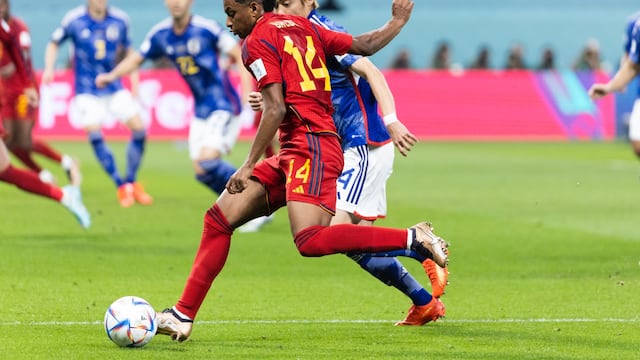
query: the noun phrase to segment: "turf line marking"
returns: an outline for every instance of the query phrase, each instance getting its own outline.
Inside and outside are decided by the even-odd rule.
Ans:
[[[558,319],[548,318],[534,318],[530,319],[443,319],[440,323],[476,323],[480,324],[485,323],[581,323],[596,323],[600,322],[611,323],[640,323],[640,318],[623,319],[619,318],[606,318],[600,319],[578,318],[573,319],[569,318],[562,318]],[[284,324],[357,324],[380,323],[392,323],[398,320],[382,320],[370,319],[368,320],[226,320],[204,321],[196,321],[196,324],[205,325],[234,324],[273,324],[277,325]],[[27,322],[16,321],[12,322],[0,322],[0,327],[5,326],[71,326],[94,325],[102,325],[103,321],[53,321]]]

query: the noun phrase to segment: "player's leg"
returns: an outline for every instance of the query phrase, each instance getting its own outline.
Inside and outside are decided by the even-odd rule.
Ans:
[[[183,341],[190,337],[192,327],[192,323],[213,282],[224,266],[229,252],[231,238],[234,228],[253,218],[267,214],[270,208],[273,212],[278,206],[274,203],[268,205],[264,199],[267,199],[265,187],[256,181],[250,179],[248,188],[241,193],[231,194],[225,191],[221,195],[214,206],[209,209],[205,215],[204,226],[200,244],[189,276],[182,294],[175,306],[157,314],[158,324],[158,333],[171,336],[174,340]],[[278,196],[283,199],[283,195],[270,194],[269,199],[283,204],[284,200],[277,200]],[[270,168],[265,170],[277,175],[276,169]],[[258,164],[258,166],[270,166]]]
[[[110,113],[114,115],[117,119],[121,119],[131,132],[131,137],[127,147],[127,152],[126,175],[124,180],[125,184],[124,188],[131,192],[135,201],[143,205],[150,205],[154,202],[152,198],[145,190],[141,183],[137,182],[137,177],[144,154],[147,134],[145,126],[139,114],[139,107],[132,95],[128,90],[120,90],[111,96],[108,104]]]
[[[342,173],[337,183],[337,212],[331,222],[332,225],[349,223],[364,226],[372,226],[375,219],[386,216],[386,182],[393,171],[394,145],[390,143],[381,147],[370,147],[366,144],[349,148],[344,153],[344,165]],[[395,257],[376,257],[369,254],[351,252],[348,256],[373,276],[385,284],[396,288],[412,300],[414,307],[427,306],[432,300],[432,296],[405,268]],[[430,318],[426,321],[434,320]]]
[[[78,162],[69,155],[60,153],[59,151],[55,149],[47,142],[40,138],[34,137],[32,135],[32,145],[33,143],[32,151],[60,164],[65,172],[70,183],[75,186],[80,186],[82,180],[82,176]]]
[[[54,185],[43,182],[35,173],[15,168],[11,166],[8,151],[3,141],[0,139],[0,180],[13,185],[27,192],[54,200],[65,206],[76,218],[81,225],[87,229],[90,225],[90,214],[83,205],[80,193],[78,188],[73,186],[67,186],[61,189]]]
[[[221,158],[229,151],[224,142],[224,130],[227,123],[233,115],[227,111],[215,111],[206,119],[202,119],[196,118],[191,122],[189,132],[189,150],[197,180],[204,185],[217,194],[221,194],[224,190],[227,181],[236,170],[234,166]]]
[[[127,207],[133,204],[129,196],[122,196],[125,192],[121,190],[124,184],[125,184],[118,171],[114,155],[104,138],[101,128],[101,122],[108,116],[107,100],[104,96],[100,98],[87,94],[76,95],[73,101],[73,105],[77,110],[82,125],[87,135],[95,156],[103,170],[110,178],[118,190],[118,197],[122,206]]]
[[[637,99],[634,103],[632,111],[630,116],[629,123],[629,138],[632,149],[638,158],[640,158],[640,99]]]
[[[329,226],[336,205],[336,181],[342,170],[343,164],[343,156],[338,139],[332,136],[319,136],[307,134],[295,140],[301,142],[280,150],[280,164],[282,171],[287,177],[287,203],[291,230],[298,250],[302,256],[320,256],[338,253],[357,252],[378,252],[408,248],[413,249],[435,259],[443,265],[447,260],[444,250],[444,243],[438,238],[424,231],[421,223],[409,229],[398,229],[378,227],[362,227],[351,224],[341,224]]]

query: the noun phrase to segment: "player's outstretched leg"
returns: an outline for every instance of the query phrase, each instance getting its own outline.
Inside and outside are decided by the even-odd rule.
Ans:
[[[409,320],[412,323],[421,325],[433,320],[433,314],[418,311],[431,302],[434,296],[428,293],[424,288],[404,267],[396,258],[382,257],[374,257],[369,254],[349,254],[348,256],[359,264],[362,268],[387,285],[392,286],[396,288],[412,300],[413,304],[412,309],[419,309],[413,311],[412,319]]]

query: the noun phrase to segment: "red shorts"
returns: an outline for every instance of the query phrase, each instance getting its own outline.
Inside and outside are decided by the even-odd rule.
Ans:
[[[285,206],[288,201],[298,201],[316,205],[335,215],[336,197],[336,182],[341,173],[344,160],[339,138],[333,135],[300,134],[293,139],[293,141],[282,144],[280,152],[276,155],[259,162],[253,171],[252,178],[261,183],[266,188],[269,213],[273,212],[279,208]]]
[[[2,112],[2,118],[8,120],[35,120],[36,109],[29,105],[27,96],[23,93],[13,92],[5,92],[3,101]]]

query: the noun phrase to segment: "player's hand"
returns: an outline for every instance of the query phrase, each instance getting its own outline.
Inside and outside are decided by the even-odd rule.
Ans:
[[[411,15],[412,10],[414,6],[414,2],[410,0],[393,0],[392,5],[392,19],[398,20],[404,24],[407,23]]]
[[[406,126],[399,121],[395,121],[387,126],[387,129],[395,146],[403,156],[407,156],[408,153],[417,142],[418,140],[406,127]]]
[[[254,111],[258,112],[263,110],[262,96],[260,92],[251,92],[250,94],[249,92],[249,97],[248,102],[251,107]]]
[[[608,84],[606,84],[597,83],[592,85],[588,92],[589,96],[593,99],[595,100],[603,97],[609,94],[611,91],[607,85]]]
[[[226,189],[230,194],[234,194],[243,192],[248,186],[249,177],[250,177],[253,171],[253,167],[248,166],[243,164],[235,173],[231,176],[226,185]]]
[[[114,80],[114,78],[108,73],[105,73],[101,74],[96,75],[95,84],[98,88],[103,88]]]
[[[52,82],[54,78],[54,71],[50,69],[45,69],[42,74],[41,77],[41,83],[45,85],[46,85]]]
[[[39,96],[37,91],[35,87],[29,87],[24,90],[24,94],[26,97],[29,105],[33,107],[37,106],[39,102]]]

